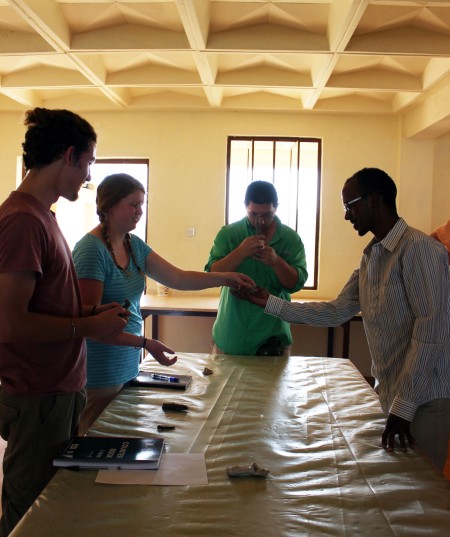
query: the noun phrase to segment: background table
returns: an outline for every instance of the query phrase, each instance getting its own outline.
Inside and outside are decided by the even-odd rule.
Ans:
[[[158,335],[159,315],[216,317],[220,298],[219,296],[191,295],[181,294],[177,295],[160,296],[156,295],[143,295],[141,299],[141,312],[143,320],[152,315],[152,338],[158,339]]]
[[[177,428],[164,434],[169,452],[203,453],[206,460],[209,484],[202,486],[120,486],[95,484],[96,472],[60,469],[13,533],[13,537],[79,537],[108,536],[159,537],[166,536],[189,537],[259,536],[270,537],[362,537],[414,537],[447,535],[450,509],[450,492],[444,480],[435,475],[430,466],[415,452],[389,454],[379,447],[384,421],[376,395],[348,360],[311,357],[237,357],[181,354],[172,371],[191,374],[194,380],[186,392],[151,389],[125,388],[94,424],[90,434],[144,436],[156,432],[156,424],[169,422]],[[255,462],[271,470],[268,478],[228,478],[225,469],[230,466]],[[166,401],[178,401],[189,405],[188,413],[164,414],[160,405]],[[206,365],[214,372],[209,377],[201,373]],[[162,369],[153,362],[144,362],[147,368]]]
[[[158,339],[159,321],[159,315],[180,316],[216,317],[220,298],[219,296],[196,295],[182,294],[172,294],[167,296],[149,295],[143,295],[141,301],[141,312],[143,319],[152,316],[152,338]],[[351,321],[361,321],[362,317],[358,315],[343,325],[343,341],[342,356],[347,359],[349,355],[350,334]],[[327,341],[327,357],[333,357],[334,333],[334,328],[329,326]],[[317,299],[297,299],[293,298],[291,302],[300,302],[317,301]]]

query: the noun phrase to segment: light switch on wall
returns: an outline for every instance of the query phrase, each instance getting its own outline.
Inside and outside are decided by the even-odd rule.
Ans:
[[[195,235],[195,228],[193,227],[187,227],[186,230],[186,236],[190,237],[194,237]]]

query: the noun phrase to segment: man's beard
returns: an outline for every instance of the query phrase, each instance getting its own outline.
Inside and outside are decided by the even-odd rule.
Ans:
[[[77,200],[78,200],[79,196],[79,191],[76,191],[71,193],[67,196],[64,196],[68,201],[73,202]]]

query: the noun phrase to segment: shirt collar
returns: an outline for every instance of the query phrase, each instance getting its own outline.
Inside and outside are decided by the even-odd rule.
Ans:
[[[376,244],[380,244],[382,247],[391,252],[395,249],[399,241],[408,227],[404,219],[400,217],[392,228],[386,236],[379,243],[374,237],[372,240],[363,251],[366,255],[372,248]]]

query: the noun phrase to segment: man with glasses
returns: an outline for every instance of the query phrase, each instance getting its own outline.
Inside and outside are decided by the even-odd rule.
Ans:
[[[223,227],[216,236],[205,271],[238,271],[246,274],[259,284],[265,286],[274,295],[289,301],[291,294],[301,289],[307,279],[306,260],[303,244],[298,234],[288,226],[282,224],[276,213],[278,205],[278,196],[273,184],[263,181],[253,181],[248,187],[244,199],[247,215],[242,220]],[[248,302],[243,302],[231,294],[229,288],[222,288],[218,314],[213,328],[214,354],[275,355],[288,354],[292,340],[289,324],[283,320],[266,316],[260,308]]]
[[[405,451],[416,444],[442,474],[446,457],[450,428],[450,346],[449,323],[449,276],[447,252],[442,244],[408,225],[396,212],[396,185],[384,171],[374,168],[364,168],[347,180],[342,191],[345,216],[361,237],[370,232],[375,236],[364,250],[359,269],[355,270],[337,298],[329,302],[300,304],[291,304],[260,288],[243,297],[264,308],[266,313],[289,322],[314,326],[339,326],[361,311],[372,360],[372,370],[382,407],[388,417],[382,436],[382,446],[389,451],[393,451],[395,438],[398,434],[401,449]]]

